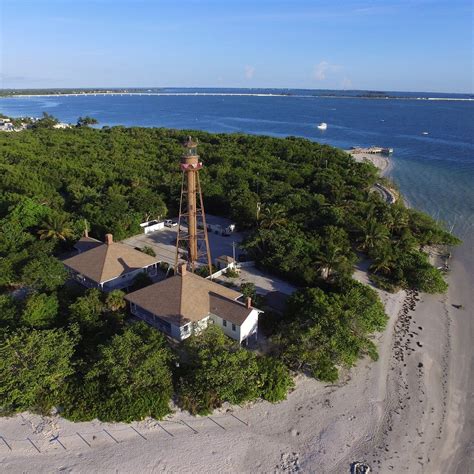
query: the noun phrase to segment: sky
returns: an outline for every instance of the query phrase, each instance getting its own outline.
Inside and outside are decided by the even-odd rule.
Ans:
[[[473,7],[471,1],[457,0],[239,0],[0,0],[0,88],[117,87],[214,87],[348,89],[391,91],[428,91],[472,93],[474,89],[473,70]]]

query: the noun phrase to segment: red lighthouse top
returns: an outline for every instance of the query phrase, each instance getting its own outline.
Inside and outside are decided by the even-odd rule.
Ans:
[[[193,140],[191,136],[188,136],[186,140],[183,144],[185,151],[182,157],[181,162],[181,170],[184,171],[198,170],[202,168],[202,162],[199,162],[199,157],[197,153],[197,148],[198,142]]]

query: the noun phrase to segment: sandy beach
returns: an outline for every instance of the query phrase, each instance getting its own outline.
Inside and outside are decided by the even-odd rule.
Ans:
[[[357,162],[362,162],[367,161],[371,163],[379,169],[381,175],[386,175],[390,170],[392,166],[391,162],[388,156],[380,154],[365,153],[357,152],[357,153],[352,150],[346,150],[346,152],[354,158]]]

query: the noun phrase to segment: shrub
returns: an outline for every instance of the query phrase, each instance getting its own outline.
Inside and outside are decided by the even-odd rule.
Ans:
[[[193,336],[185,342],[184,368],[179,379],[177,391],[180,406],[194,414],[207,414],[224,402],[237,404],[261,397],[271,402],[276,402],[284,399],[288,390],[293,386],[292,380],[288,370],[283,363],[268,357],[257,357],[254,353],[240,347],[240,345],[230,339],[216,326],[211,326],[199,336]]]
[[[156,254],[153,248],[149,246],[145,246],[139,249],[139,250],[144,253],[153,257],[156,257]]]
[[[260,397],[268,401],[273,403],[281,401],[285,399],[288,392],[295,385],[287,367],[280,361],[271,357],[261,357],[256,361],[258,362],[259,378],[259,384]]]
[[[0,410],[5,413],[26,410],[38,410],[43,412],[49,410],[55,403],[64,383],[65,379],[74,373],[71,358],[74,352],[75,338],[69,333],[60,329],[50,330],[30,330],[18,330],[0,343],[0,403]]]
[[[234,268],[229,268],[225,271],[224,275],[229,278],[236,278],[239,276],[239,272]]]
[[[128,422],[148,417],[161,418],[169,413],[169,403],[173,390],[170,366],[173,358],[163,335],[143,322],[131,324],[122,334],[117,334],[106,344],[98,347],[98,360],[86,373],[83,381],[74,381],[69,385],[64,402],[66,416],[76,421],[95,418],[105,421],[124,421]]]
[[[210,274],[208,265],[203,265],[196,269],[195,274],[196,274],[204,278],[208,277]],[[217,267],[216,267],[213,265],[211,265],[211,269],[212,273],[215,273],[217,271]]]
[[[369,354],[373,359],[377,357],[375,345],[367,338],[370,333],[384,328],[387,320],[383,306],[374,290],[367,286],[354,281],[345,281],[341,292],[324,293],[321,289],[309,288],[297,291],[289,300],[287,313],[277,335],[273,338],[279,346],[283,360],[294,370],[301,370],[321,380],[333,382],[338,379],[338,366],[350,367],[362,356]]]
[[[56,295],[47,295],[43,293],[34,293],[28,297],[22,315],[22,323],[28,326],[38,328],[45,328],[50,327],[54,324],[58,314],[58,300]]]

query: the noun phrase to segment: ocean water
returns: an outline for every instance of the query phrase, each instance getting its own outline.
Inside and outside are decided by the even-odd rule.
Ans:
[[[169,89],[160,92],[170,95],[107,95],[0,98],[0,113],[12,116],[40,116],[44,111],[52,114],[62,121],[74,123],[79,116],[93,116],[102,125],[116,125],[199,129],[213,132],[265,134],[280,137],[294,135],[343,148],[376,145],[393,147],[391,178],[395,181],[410,204],[425,211],[443,222],[463,239],[470,240],[474,229],[474,102],[460,101],[417,100],[416,97],[450,97],[444,94],[392,93],[400,98],[370,99],[355,97],[342,97],[336,93],[325,91],[283,91],[289,95],[280,95],[282,91],[270,90],[223,90],[209,89],[191,90]],[[324,121],[329,125],[326,131],[319,131],[315,125]],[[260,95],[224,95],[229,93]],[[457,99],[467,96],[452,96]]]

